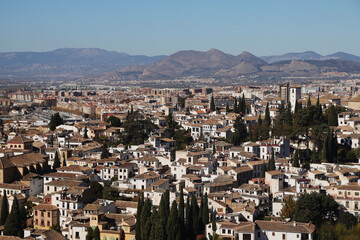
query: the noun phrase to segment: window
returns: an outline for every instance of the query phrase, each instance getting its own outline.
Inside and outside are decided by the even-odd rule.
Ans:
[[[284,234],[283,233],[282,238],[284,240],[286,239],[286,235]]]
[[[359,196],[359,192],[355,192],[355,196]]]
[[[49,218],[50,216],[50,212],[49,211],[47,215],[48,215]]]
[[[50,221],[47,221],[47,226],[49,226],[50,228],[51,224],[50,226]]]
[[[273,231],[272,236],[275,236],[275,232],[274,233]]]
[[[222,229],[222,233],[225,234],[226,232],[226,230],[224,229]]]

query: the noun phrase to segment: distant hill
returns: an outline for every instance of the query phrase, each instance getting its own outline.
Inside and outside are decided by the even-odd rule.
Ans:
[[[215,49],[204,52],[198,51],[180,51],[151,64],[143,65],[128,66],[118,71],[107,73],[100,77],[101,80],[108,80],[157,79],[172,79],[184,77],[210,77],[229,78],[253,74],[273,77],[286,76],[318,76],[326,74],[360,73],[360,63],[339,59],[318,60],[322,56],[313,52],[309,52],[303,53],[301,58],[309,58],[312,60],[291,60],[279,61],[270,64],[248,52],[244,52],[237,56],[227,54]]]
[[[123,68],[121,71],[113,73],[106,74],[110,79],[125,78],[129,76],[137,78],[173,78],[187,76],[191,76],[204,77],[216,75],[222,76],[238,74],[246,74],[258,71],[260,66],[266,64],[266,62],[248,52],[244,52],[237,56],[224,53],[221,51],[216,49],[212,49],[205,52],[189,50],[191,51],[179,51],[154,63],[144,66],[131,66]]]
[[[281,55],[266,56],[262,56],[261,59],[262,59],[268,63],[272,63],[277,62],[291,60],[320,60],[337,59],[350,60],[348,61],[360,62],[360,57],[358,56],[342,52],[339,52],[325,56],[323,56],[313,51],[305,51],[307,52],[293,53],[289,53]]]
[[[315,76],[331,74],[360,73],[360,57],[342,52],[324,56],[311,51],[300,53],[290,53],[278,56],[258,57],[245,51],[238,55],[228,54],[216,49],[211,49],[207,51],[198,51],[190,50],[177,52],[169,56],[155,56],[133,55],[95,48],[63,48],[47,52],[18,52],[0,53],[0,78],[5,79],[30,78],[35,79],[60,79],[64,78],[71,79],[98,80],[102,81],[109,80],[133,80],[172,79],[187,77],[195,77],[204,78],[208,77],[225,78],[234,78],[253,75],[269,78],[275,78],[285,76]]]
[[[133,56],[125,53],[121,53],[113,51],[108,51],[97,48],[64,48],[46,52],[14,52],[0,53],[0,76],[39,76],[79,76],[91,74],[102,74],[109,71],[119,70],[123,67],[136,64],[143,65],[152,63],[161,59],[166,56],[158,56],[150,57],[143,55],[137,55]]]

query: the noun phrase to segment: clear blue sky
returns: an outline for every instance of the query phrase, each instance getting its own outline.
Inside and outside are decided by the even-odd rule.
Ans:
[[[360,0],[219,0],[215,1],[209,0],[167,0],[159,1],[153,0],[105,1],[79,0],[38,0],[0,0],[0,52],[19,51],[47,51],[64,47],[95,47],[133,54],[144,54],[148,55],[171,54],[179,50],[206,50],[214,48],[233,54],[239,54],[245,50],[259,56],[312,50],[322,54],[327,54],[342,51],[360,55]]]

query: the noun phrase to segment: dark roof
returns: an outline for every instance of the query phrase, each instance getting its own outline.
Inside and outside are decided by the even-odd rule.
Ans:
[[[13,167],[15,167],[15,166],[8,157],[2,157],[4,158],[0,158],[0,169],[5,169]]]

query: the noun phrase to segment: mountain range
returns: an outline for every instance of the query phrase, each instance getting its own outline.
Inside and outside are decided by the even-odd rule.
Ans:
[[[281,55],[266,56],[262,56],[261,58],[268,63],[272,63],[281,61],[292,60],[321,60],[338,59],[342,59],[356,62],[360,62],[360,57],[358,56],[342,52],[338,52],[329,55],[323,56],[313,51],[307,51],[305,52],[293,53],[289,53]]]
[[[46,52],[16,52],[0,53],[0,78],[19,78],[23,77],[48,79],[59,78],[85,78],[100,80],[164,79],[172,79],[184,77],[203,77],[234,78],[245,75],[257,75],[274,77],[281,76],[314,76],[335,73],[360,73],[360,57],[342,52],[324,56],[311,51],[300,53],[291,53],[275,56],[257,57],[250,53],[245,51],[238,55],[228,54],[216,49],[211,49],[205,52],[190,50],[177,52],[169,56],[162,55],[158,56],[132,55],[95,48],[64,48]]]
[[[254,75],[268,77],[295,76],[305,76],[305,77],[326,75],[331,74],[340,75],[338,74],[356,73],[360,73],[360,63],[342,59],[313,60],[315,58],[310,58],[311,60],[288,60],[271,63],[268,63],[262,59],[246,51],[237,56],[227,54],[215,49],[204,52],[198,51],[180,51],[151,64],[145,65],[134,65],[126,67],[118,71],[107,73],[100,77],[101,80],[131,80],[140,79],[144,80],[151,79],[173,79],[185,77],[197,77],[202,78],[206,77],[227,78],[235,78],[248,75]],[[309,57],[311,54],[303,54]]]
[[[155,56],[151,57],[143,55],[130,55],[125,53],[121,53],[113,51],[108,51],[97,48],[64,48],[46,52],[12,52],[0,53],[0,76],[17,76],[44,77],[49,76],[53,77],[57,76],[70,77],[75,77],[93,74],[102,74],[110,71],[114,71],[133,64],[149,64],[161,59],[166,56]]]

